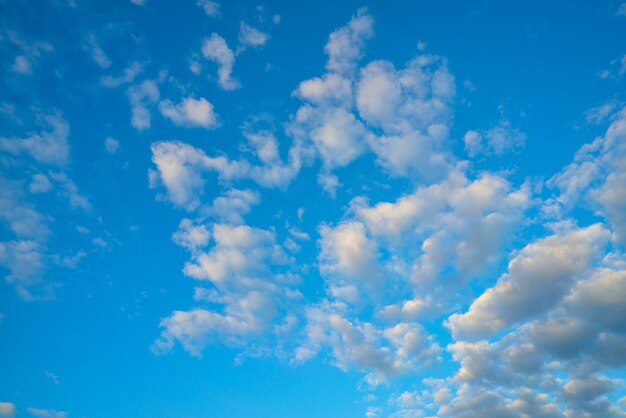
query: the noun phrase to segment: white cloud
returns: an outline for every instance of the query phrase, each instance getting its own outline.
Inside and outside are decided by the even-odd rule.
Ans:
[[[293,94],[304,100],[314,103],[322,103],[326,101],[335,101],[340,103],[346,99],[351,97],[352,93],[352,86],[350,80],[338,74],[328,73],[321,78],[319,77],[303,81],[299,85]]]
[[[448,72],[445,60],[432,56],[419,56],[407,64],[402,70],[396,71],[392,63],[385,61],[374,61],[362,69],[357,90],[356,102],[360,115],[372,126],[383,128],[388,133],[404,133],[416,130],[427,132],[428,127],[435,124],[444,124],[448,121],[450,113],[449,107],[455,94],[454,77]]]
[[[206,247],[210,243],[211,233],[205,224],[195,224],[191,219],[183,218],[180,223],[178,229],[172,236],[172,240],[178,245],[185,248],[191,252],[195,253],[202,248]]]
[[[330,348],[333,364],[345,371],[354,369],[367,373],[365,380],[369,385],[374,386],[387,382],[399,375],[418,370],[437,363],[440,352],[440,347],[429,338],[419,324],[400,323],[393,327],[381,330],[369,322],[352,322],[343,316],[339,307],[323,303],[307,309],[306,342],[296,350],[295,362],[298,363],[306,360],[326,347]]]
[[[174,124],[179,126],[200,127],[208,129],[217,127],[219,124],[218,117],[212,104],[204,98],[196,99],[192,97],[186,97],[181,102],[175,105],[170,99],[159,102],[159,108],[163,116],[171,120]]]
[[[92,210],[92,206],[88,198],[80,193],[78,188],[72,180],[64,172],[54,172],[50,171],[48,174],[50,178],[59,184],[60,188],[60,194],[68,200],[71,208],[78,209],[88,212]]]
[[[49,179],[43,174],[36,174],[32,176],[32,178],[29,187],[29,191],[34,194],[41,193],[46,193],[51,190],[52,190],[53,186]]]
[[[120,147],[120,142],[115,139],[111,137],[107,137],[104,142],[105,149],[106,149],[108,153],[112,154],[116,154]]]
[[[546,312],[555,306],[565,294],[573,281],[590,268],[593,262],[597,260],[608,241],[609,233],[599,223],[583,229],[578,229],[559,235],[553,235],[528,245],[519,252],[510,262],[508,272],[500,278],[495,286],[487,290],[475,300],[465,314],[453,314],[447,322],[455,338],[478,338],[490,336],[507,327]]]
[[[0,417],[5,418],[12,418],[15,416],[16,408],[15,408],[14,404],[13,404],[9,402],[0,402]]]
[[[12,67],[13,70],[19,74],[28,75],[32,74],[32,65],[26,56],[20,55],[15,58]]]
[[[339,224],[335,229],[323,224],[320,229],[320,271],[329,277],[330,288],[342,287],[349,285],[354,285],[374,295],[381,289],[383,277],[377,266],[377,248],[376,243],[368,238],[364,226],[357,222]]]
[[[587,123],[592,124],[598,124],[602,123],[607,120],[610,115],[614,113],[618,105],[618,102],[614,100],[609,100],[601,105],[588,109],[585,113],[585,119]]]
[[[270,37],[269,35],[258,30],[241,21],[240,26],[238,37],[239,42],[243,48],[247,47],[251,47],[256,48],[264,45],[268,41]]]
[[[218,3],[214,1],[208,0],[198,0],[197,5],[202,8],[207,15],[214,18],[221,17],[221,10],[220,12],[221,5]]]
[[[31,75],[33,72],[33,68],[37,66],[39,60],[44,52],[52,52],[54,48],[50,43],[37,41],[32,42],[28,42],[21,37],[17,32],[9,30],[3,33],[3,38],[8,39],[11,43],[21,50],[22,54],[15,57],[12,67],[12,70],[23,75]]]
[[[559,190],[560,194],[547,203],[555,205],[557,216],[563,216],[577,205],[598,210],[609,222],[615,234],[614,239],[619,243],[626,242],[626,185],[626,167],[624,163],[626,156],[626,109],[621,109],[610,116],[611,122],[604,135],[595,139],[592,143],[583,145],[576,154],[572,163],[568,165],[546,182],[548,186]]]
[[[626,16],[626,3],[623,3],[618,6],[616,13],[617,16]]]
[[[501,119],[498,124],[487,130],[479,131],[469,131],[464,135],[465,149],[469,156],[473,157],[481,153],[500,156],[508,152],[518,152],[524,147],[527,135],[516,128],[513,128],[509,120],[505,119]]]
[[[6,179],[0,175],[0,219],[17,237],[41,240],[47,236],[50,232],[47,223],[46,217],[37,211],[32,204],[27,201],[22,189],[20,182]]]
[[[151,115],[148,107],[158,102],[160,95],[159,89],[156,80],[144,80],[141,84],[130,86],[127,92],[127,95],[131,105],[131,125],[136,129],[140,131],[148,129],[151,127]]]
[[[125,84],[132,83],[135,79],[143,70],[143,65],[137,61],[133,61],[123,72],[121,75],[116,77],[108,75],[101,78],[101,84],[105,87],[110,88],[114,88]]]
[[[57,165],[66,165],[70,159],[70,150],[68,142],[69,130],[69,126],[65,120],[57,114],[44,116],[44,123],[49,126],[52,130],[36,133],[32,133],[28,136],[23,138],[14,138],[0,137],[0,152],[5,152],[16,155],[24,153],[28,154],[37,161],[44,164]]]
[[[204,214],[215,217],[219,220],[228,222],[234,224],[243,224],[243,216],[251,211],[251,208],[259,203],[261,199],[261,195],[257,192],[247,189],[242,190],[234,189],[230,189],[225,192],[223,196],[219,196],[214,199],[211,206],[204,211]]]
[[[68,413],[63,411],[59,411],[29,407],[28,406],[27,410],[30,414],[39,418],[66,418],[68,415]],[[133,0],[134,2],[139,0]]]
[[[301,294],[290,287],[299,282],[297,278],[285,270],[290,262],[280,246],[275,243],[275,236],[272,232],[244,225],[236,226],[215,223],[210,233],[214,245],[207,250],[199,250],[206,242],[206,234],[202,231],[183,225],[184,230],[191,231],[176,239],[192,250],[192,259],[184,268],[185,274],[199,281],[208,281],[214,286],[214,290],[202,287],[196,288],[196,299],[201,302],[218,303],[222,308],[218,310],[198,309],[187,311],[177,311],[161,322],[162,334],[153,347],[156,353],[165,352],[171,349],[176,341],[180,342],[185,350],[194,355],[201,355],[202,348],[211,342],[219,342],[226,345],[243,347],[256,338],[262,339],[275,332],[281,331],[273,325],[291,321],[284,310],[285,305],[299,300]]]
[[[325,67],[331,72],[340,73],[352,70],[357,62],[362,56],[365,41],[373,35],[373,19],[368,13],[367,9],[359,9],[349,22],[347,26],[338,29],[331,34],[325,47],[325,51],[328,56],[328,61]]]
[[[212,33],[209,37],[204,40],[202,47],[203,56],[208,60],[215,62],[218,66],[218,83],[224,90],[233,90],[240,87],[240,83],[232,77],[232,72],[235,59],[235,55],[221,36],[216,33]]]
[[[224,156],[212,157],[208,156],[200,149],[178,142],[158,142],[152,144],[153,161],[157,168],[158,172],[153,172],[151,184],[155,188],[160,180],[166,188],[168,197],[177,206],[185,207],[189,210],[194,210],[199,206],[205,182],[203,176],[206,172],[213,171],[217,172],[219,179],[226,182],[237,180],[249,179],[264,187],[277,188],[283,188],[287,186],[299,171],[301,166],[300,151],[296,148],[292,148],[289,153],[288,162],[276,161],[270,164],[254,165],[245,160],[230,160]]]
[[[105,69],[110,67],[112,62],[109,56],[103,51],[94,35],[90,34],[87,38],[85,42],[85,48],[90,54],[92,59],[100,68]]]

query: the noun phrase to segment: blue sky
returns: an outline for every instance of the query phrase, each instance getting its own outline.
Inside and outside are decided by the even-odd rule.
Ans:
[[[0,0],[0,381],[0,417],[603,417],[626,417],[626,97],[626,4],[619,1],[576,2],[410,1],[362,2],[91,0]]]

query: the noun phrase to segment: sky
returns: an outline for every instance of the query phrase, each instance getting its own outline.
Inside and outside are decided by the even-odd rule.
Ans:
[[[0,0],[0,417],[280,417],[603,418],[626,417],[626,5],[620,1],[442,1],[131,0]]]

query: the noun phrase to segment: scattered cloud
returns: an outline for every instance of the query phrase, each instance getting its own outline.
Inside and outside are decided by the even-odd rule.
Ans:
[[[250,47],[256,48],[264,45],[270,39],[269,35],[258,30],[250,26],[246,22],[240,21],[240,27],[238,37],[238,41],[243,48]]]
[[[205,59],[216,63],[218,67],[218,84],[225,90],[234,90],[240,87],[240,83],[232,77],[233,66],[235,62],[235,54],[228,46],[225,40],[221,36],[216,33],[212,33],[209,37],[204,40],[202,47],[202,53]]]
[[[0,417],[5,418],[12,418],[15,416],[16,410],[15,405],[9,402],[0,402]]]
[[[107,152],[111,154],[115,154],[119,151],[120,145],[119,141],[111,137],[107,137],[104,142],[104,145]]]
[[[207,0],[198,0],[197,3],[198,6],[201,7],[208,16],[216,18],[221,17],[221,9],[220,11],[221,5],[215,1]]]
[[[214,110],[214,106],[204,98],[196,99],[192,97],[188,97],[183,99],[180,103],[175,104],[169,99],[161,101],[159,107],[162,115],[172,121],[175,125],[191,127],[200,127],[208,129],[217,127],[219,123],[218,117]]]

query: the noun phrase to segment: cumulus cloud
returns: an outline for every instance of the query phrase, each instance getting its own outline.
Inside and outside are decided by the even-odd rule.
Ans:
[[[626,135],[626,109],[622,108],[610,116],[610,123],[604,135],[597,138],[591,143],[583,145],[576,154],[573,161],[558,173],[548,180],[547,185],[560,192],[546,204],[553,207],[552,212],[556,211],[557,217],[565,216],[577,203],[600,211],[610,223],[615,233],[614,239],[621,244],[626,243],[626,196],[624,192],[626,188],[626,147],[624,139]]]
[[[0,152],[4,152],[16,155],[27,154],[40,163],[59,166],[66,165],[70,159],[70,150],[68,142],[69,130],[69,126],[65,120],[58,114],[44,116],[44,122],[51,130],[36,133],[32,133],[25,137],[21,138],[14,138],[0,137]]]
[[[212,33],[209,37],[204,40],[202,47],[202,55],[208,60],[216,63],[218,67],[218,84],[225,90],[233,90],[240,87],[240,83],[232,77],[232,72],[235,59],[235,54],[228,46],[225,40],[221,36],[216,33]]]
[[[382,276],[377,266],[377,252],[376,243],[367,237],[364,226],[357,222],[342,223],[334,228],[324,225],[320,229],[320,243],[321,249],[320,253],[321,271],[332,277],[330,292],[336,292],[347,286],[356,286],[356,288],[365,288],[368,292],[373,293],[380,290]]]
[[[300,280],[288,271],[290,260],[276,242],[274,233],[245,225],[214,224],[209,232],[213,244],[208,250],[202,249],[206,244],[209,233],[185,223],[174,238],[191,250],[192,260],[185,265],[184,273],[200,282],[207,281],[213,288],[201,286],[196,289],[196,300],[221,306],[219,310],[199,308],[188,311],[177,311],[161,321],[162,332],[161,338],[155,342],[154,349],[156,353],[169,351],[178,340],[184,349],[194,355],[200,355],[204,347],[212,341],[231,346],[243,347],[255,339],[262,341],[269,334],[280,332],[280,323],[288,324],[291,320],[284,307],[302,297],[292,286]]]
[[[197,3],[198,6],[201,7],[208,16],[216,18],[217,17],[221,17],[221,9],[220,11],[221,6],[220,4],[214,1],[208,0],[198,0]]]
[[[269,35],[258,30],[241,21],[240,23],[240,27],[238,36],[238,40],[242,48],[251,47],[256,48],[264,45],[269,39]]]
[[[358,61],[362,56],[362,51],[365,45],[365,41],[373,35],[373,19],[366,9],[359,9],[347,25],[333,32],[330,36],[324,50],[328,56],[326,67],[330,72],[340,73],[352,70]]]
[[[9,402],[0,402],[0,417],[7,418],[13,418],[15,415],[16,410],[15,405]]]
[[[17,47],[21,52],[15,57],[11,67],[14,72],[26,76],[33,74],[33,70],[36,68],[43,53],[51,53],[54,49],[53,45],[47,42],[37,41],[30,42],[26,40],[19,34],[15,31],[11,30],[7,30],[2,33],[4,38]]]
[[[204,211],[204,214],[214,217],[220,220],[235,224],[242,224],[244,221],[243,216],[250,212],[253,206],[259,204],[261,197],[260,193],[247,189],[242,190],[236,189],[229,189],[221,196],[216,197],[213,201],[211,206]]]
[[[161,101],[159,105],[159,109],[163,116],[171,120],[176,126],[201,127],[208,129],[217,127],[219,123],[217,115],[214,110],[214,106],[204,98],[196,99],[192,97],[188,97],[183,99],[180,103],[174,104],[170,99]]]
[[[131,125],[136,129],[140,131],[148,129],[151,127],[151,114],[149,108],[151,106],[158,102],[160,95],[159,89],[156,80],[144,80],[142,83],[132,86],[128,89],[127,94],[131,107]]]
[[[550,309],[563,297],[574,280],[589,269],[594,261],[598,259],[609,239],[609,232],[598,223],[587,228],[574,230],[561,235],[554,235],[528,245],[509,263],[508,273],[502,276],[495,286],[486,291],[472,303],[467,313],[451,315],[448,324],[455,337],[481,338],[486,337],[523,320],[529,319]]]
[[[325,347],[331,347],[332,362],[338,367],[344,370],[356,369],[367,373],[366,382],[371,385],[376,386],[402,374],[421,369],[437,363],[440,350],[439,346],[430,339],[419,324],[400,323],[387,329],[380,329],[370,323],[354,323],[344,317],[336,307],[326,302],[307,310],[306,343],[296,350],[296,362],[304,361]]]
[[[518,152],[524,147],[527,136],[517,128],[513,128],[509,120],[505,119],[501,119],[498,124],[486,130],[480,131],[469,130],[464,136],[465,149],[469,156],[473,157],[481,153],[500,156],[508,152]]]
[[[159,355],[179,346],[198,357],[208,344],[235,346],[244,356],[274,355],[298,364],[318,355],[343,370],[362,373],[365,391],[398,378],[400,391],[392,390],[388,401],[369,407],[367,416],[514,417],[624,417],[624,410],[614,401],[621,395],[620,382],[609,377],[626,364],[625,283],[623,254],[624,198],[624,113],[617,104],[587,112],[588,123],[610,122],[606,133],[580,149],[573,162],[545,183],[554,194],[543,201],[535,180],[515,181],[505,173],[480,172],[448,151],[456,85],[445,58],[421,52],[402,66],[381,59],[361,66],[366,42],[373,34],[373,20],[364,8],[328,37],[326,72],[298,84],[291,95],[303,102],[284,128],[291,142],[289,149],[283,145],[283,133],[244,123],[238,158],[175,141],[154,142],[151,147],[154,169],[150,174],[151,187],[162,188],[160,197],[187,211],[172,239],[190,254],[182,272],[196,281],[192,306],[176,310],[161,320],[161,335],[152,348]],[[319,167],[318,182],[331,195],[341,186],[341,169],[370,152],[384,175],[409,178],[409,189],[398,196],[386,191],[378,195],[350,190],[351,199],[334,221],[319,221],[314,210],[303,224],[303,209],[298,211],[299,228],[316,221],[318,237],[301,232],[288,222],[254,227],[247,216],[264,195],[250,187],[286,189],[305,165]],[[468,155],[500,155],[521,150],[527,137],[504,117],[489,129],[467,131],[463,138]],[[219,79],[231,82],[235,55],[223,38],[213,34],[205,58],[218,63]],[[311,269],[321,274],[319,293],[309,301],[299,291],[299,275]],[[312,237],[319,250],[313,263],[302,263],[300,245]],[[577,226],[571,211],[589,209],[597,217],[594,225]],[[441,379],[420,379],[428,367],[435,367],[445,360]],[[431,331],[443,322],[451,330],[451,338]]]
[[[264,187],[285,188],[298,172],[301,166],[301,158],[298,149],[292,148],[289,154],[288,162],[275,161],[271,164],[254,165],[246,160],[231,160],[224,156],[211,157],[206,155],[203,150],[178,142],[157,142],[152,145],[153,161],[158,170],[152,174],[151,184],[154,188],[159,182],[163,184],[167,190],[167,196],[174,204],[192,210],[200,206],[200,198],[204,192],[204,174],[211,171],[216,172],[220,180],[227,181],[249,179]]]
[[[120,142],[115,139],[111,137],[107,137],[104,142],[105,149],[106,149],[108,153],[112,154],[116,154],[120,147]]]

